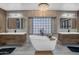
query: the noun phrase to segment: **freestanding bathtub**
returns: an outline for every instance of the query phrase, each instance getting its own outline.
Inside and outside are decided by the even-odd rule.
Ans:
[[[57,38],[52,36],[53,39],[55,39],[55,40],[51,40],[46,36],[34,35],[30,35],[29,37],[32,44],[35,49],[36,50],[41,51],[54,50],[56,45],[57,39]]]

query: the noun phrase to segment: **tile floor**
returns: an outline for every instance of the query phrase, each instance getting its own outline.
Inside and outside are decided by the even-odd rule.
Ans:
[[[35,50],[30,42],[28,43],[23,46],[3,46],[6,47],[16,47],[15,51],[12,51],[14,52],[9,55],[34,55],[35,51]],[[57,44],[55,49],[52,51],[54,55],[79,55],[79,53],[73,52],[70,51],[66,46],[67,45],[62,46],[64,45]],[[2,48],[1,46],[0,48]]]
[[[31,44],[26,44],[25,46],[21,47],[17,47],[16,50],[10,55],[34,55],[35,51],[35,50]],[[57,44],[55,49],[56,50],[52,51],[54,55],[79,55],[79,53],[72,52],[65,46]]]
[[[28,44],[23,45],[25,46],[20,47],[20,46],[15,49],[15,51],[10,55],[34,55],[35,51],[35,50],[32,45],[28,43]]]
[[[79,51],[78,53],[74,52],[72,52],[66,47],[68,46],[63,45],[65,46],[58,44],[57,45],[54,51],[53,50],[54,55],[79,55]]]

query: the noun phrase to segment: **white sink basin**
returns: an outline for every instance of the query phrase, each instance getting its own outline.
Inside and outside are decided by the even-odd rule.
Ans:
[[[0,35],[19,35],[26,34],[26,32],[15,32],[17,33],[13,32],[8,32],[6,33],[0,33]]]
[[[79,32],[59,32],[59,34],[79,34]]]

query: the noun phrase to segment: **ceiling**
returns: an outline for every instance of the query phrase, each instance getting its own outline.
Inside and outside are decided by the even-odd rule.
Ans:
[[[38,10],[38,4],[40,3],[0,3],[0,8],[10,11],[13,10],[11,11],[16,10]],[[63,10],[74,11],[79,10],[79,3],[47,3],[49,4],[49,8],[47,9],[52,10]]]

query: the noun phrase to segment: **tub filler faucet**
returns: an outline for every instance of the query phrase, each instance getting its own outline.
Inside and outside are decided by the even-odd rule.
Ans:
[[[44,28],[40,29],[40,34],[43,35],[44,35]]]

